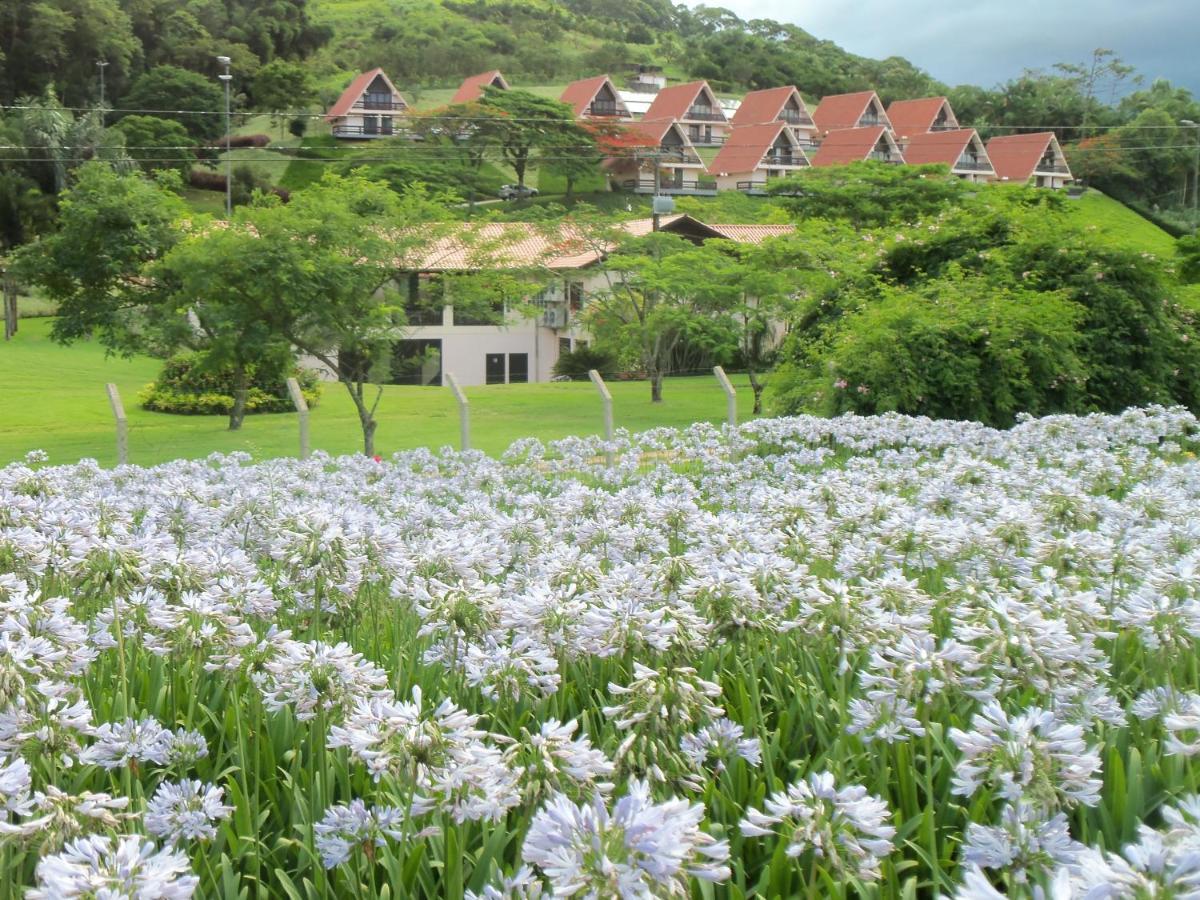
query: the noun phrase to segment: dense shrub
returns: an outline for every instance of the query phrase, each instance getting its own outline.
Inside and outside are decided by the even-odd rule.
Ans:
[[[216,139],[209,145],[212,149],[223,150],[227,147],[234,148],[262,148],[270,145],[271,137],[265,134],[253,134],[249,135],[233,135]]]
[[[608,353],[590,346],[580,346],[573,351],[560,354],[553,368],[553,375],[558,376],[567,376],[573,378],[586,378],[590,369],[596,369],[601,375],[608,376],[614,372],[616,365],[614,358]]]
[[[863,234],[839,247],[825,289],[810,294],[780,355],[784,361],[772,385],[775,411],[873,412],[893,411],[1010,425],[1018,413],[1115,411],[1159,402],[1200,409],[1200,337],[1191,312],[1175,300],[1176,283],[1165,265],[1150,254],[1123,249],[1072,223],[1060,201],[1025,191],[991,187],[961,206],[913,224]]]
[[[215,367],[206,365],[200,353],[184,353],[167,360],[157,380],[139,393],[139,402],[146,410],[189,415],[228,415],[233,406],[234,375],[232,367]],[[320,384],[316,371],[296,367],[289,373],[276,366],[263,365],[251,370],[246,413],[289,412],[295,409],[287,393],[285,381],[289,374],[296,378],[310,407],[316,406],[320,397]]]

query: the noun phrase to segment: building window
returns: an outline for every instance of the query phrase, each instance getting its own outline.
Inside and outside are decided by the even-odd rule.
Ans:
[[[571,340],[567,337],[560,337],[558,340],[558,347],[560,356],[571,352]]]
[[[583,284],[576,282],[568,282],[567,287],[567,291],[568,307],[571,313],[579,313],[583,307]]]
[[[527,383],[529,379],[528,353],[510,353],[508,356],[508,383]]]
[[[506,380],[505,375],[505,355],[502,353],[488,353],[485,358],[485,381],[487,385],[500,384],[504,384]]]

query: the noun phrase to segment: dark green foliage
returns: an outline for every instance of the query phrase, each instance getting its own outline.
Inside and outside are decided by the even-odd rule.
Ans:
[[[138,77],[121,101],[123,108],[139,111],[155,111],[149,114],[176,121],[184,127],[191,136],[197,139],[212,139],[224,133],[223,117],[219,114],[224,108],[224,93],[216,80],[172,65],[162,65]]]
[[[1183,237],[1178,240],[1176,246],[1179,260],[1178,273],[1181,281],[1191,284],[1200,283],[1200,236],[1194,234],[1188,237]]]
[[[566,376],[575,379],[587,378],[589,370],[594,369],[605,377],[616,371],[616,361],[610,353],[588,346],[579,346],[575,350],[560,354],[553,368],[553,375],[558,376]]]
[[[140,405],[147,410],[188,415],[228,415],[234,406],[235,371],[232,364],[215,365],[202,353],[190,352],[176,355],[167,360],[157,380],[142,391],[138,398]],[[282,364],[278,361],[266,361],[248,366],[249,386],[246,413],[293,412],[294,407],[286,389],[285,379],[290,376],[296,378],[309,406],[314,407],[319,401],[321,390],[317,373],[309,369],[296,368],[289,360]]]
[[[937,212],[961,201],[968,192],[967,184],[949,174],[945,166],[900,166],[877,162],[864,162],[843,166],[813,168],[791,177],[772,182],[769,191],[797,219],[821,218],[846,221],[858,227],[879,227],[892,222],[912,221]]]
[[[888,411],[977,420],[997,426],[1010,426],[1018,413],[1114,411],[1137,405],[1177,403],[1200,409],[1200,335],[1192,313],[1175,301],[1170,273],[1151,255],[1121,248],[1072,223],[1063,201],[1044,191],[991,186],[955,208],[911,225],[900,224],[832,242],[831,280],[808,291],[781,355],[785,361],[772,384],[777,411],[866,412]]]
[[[292,119],[288,125],[288,130],[291,135],[299,138],[303,138],[307,131],[308,121],[306,117],[301,116]]]
[[[114,127],[125,135],[126,152],[148,173],[158,169],[175,169],[185,176],[196,160],[195,143],[183,125],[176,121],[152,116],[132,115],[118,121]]]

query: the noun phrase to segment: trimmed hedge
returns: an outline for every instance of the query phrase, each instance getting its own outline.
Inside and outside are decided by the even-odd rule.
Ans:
[[[185,415],[229,415],[233,406],[233,369],[229,366],[211,368],[203,365],[203,355],[199,353],[178,354],[166,361],[157,381],[147,386],[137,395],[140,404],[145,410]],[[287,393],[285,379],[290,374],[296,377],[310,409],[319,403],[320,383],[316,371],[294,367],[291,374],[274,367],[256,367],[251,369],[246,414],[294,411],[294,407]]]

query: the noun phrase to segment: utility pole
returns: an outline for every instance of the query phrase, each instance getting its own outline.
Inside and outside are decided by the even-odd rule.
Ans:
[[[105,70],[109,63],[105,60],[99,60],[95,63],[99,71],[99,109],[101,121],[101,125],[103,128],[106,106],[105,77]]]
[[[1193,235],[1200,234],[1200,183],[1200,123],[1187,119],[1179,121],[1181,125],[1193,128],[1196,141],[1193,169],[1192,186],[1192,229]]]
[[[225,117],[226,145],[226,208],[227,220],[232,221],[232,177],[230,101],[230,89],[232,77],[230,70],[231,58],[227,56],[218,56],[217,61],[224,66],[224,72],[217,77],[224,82],[225,94]]]

